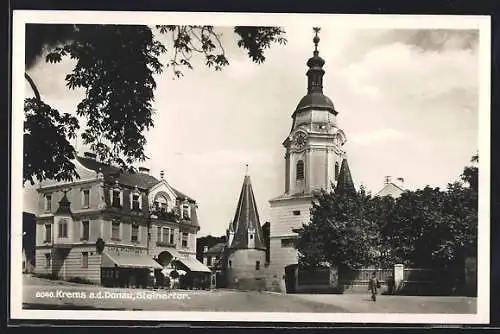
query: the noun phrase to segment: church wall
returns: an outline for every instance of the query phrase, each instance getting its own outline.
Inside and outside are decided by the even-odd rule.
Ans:
[[[279,236],[294,235],[296,234],[292,232],[292,229],[301,227],[303,223],[308,223],[310,219],[310,210],[312,198],[306,198],[294,199],[272,202],[271,205],[271,227],[270,232],[271,238]],[[293,211],[299,210],[301,215],[295,215]]]
[[[266,270],[265,266],[266,260],[266,255],[265,250],[255,249],[243,249],[237,250],[230,254],[227,260],[228,261],[227,280],[229,288],[256,290],[265,288],[266,274]],[[258,271],[256,268],[256,262],[260,261],[260,267]]]
[[[328,165],[327,162],[327,158],[326,149],[317,150],[317,149],[310,152],[311,161],[310,166],[311,185],[311,189],[315,189],[326,188],[327,186],[325,171]]]
[[[272,238],[270,242],[271,246],[271,266],[274,272],[276,272],[278,277],[284,276],[284,267],[290,264],[298,263],[298,253],[296,249],[292,247],[282,247],[281,240],[284,238]]]

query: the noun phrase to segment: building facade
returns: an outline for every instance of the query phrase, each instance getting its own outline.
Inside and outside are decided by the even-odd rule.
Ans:
[[[316,30],[316,35],[313,40],[315,47],[312,58],[307,61],[307,94],[301,99],[292,115],[292,127],[290,133],[283,143],[285,150],[285,173],[284,194],[270,200],[271,212],[270,239],[270,264],[277,277],[284,277],[284,268],[288,265],[298,263],[298,253],[294,247],[297,234],[293,230],[310,221],[310,210],[314,191],[324,189],[328,191],[337,186],[352,186],[352,181],[346,159],[346,153],[343,147],[347,140],[345,134],[338,124],[337,119],[338,112],[330,99],[323,92],[324,61],[319,55],[318,46],[319,38]],[[342,178],[342,185],[338,184]]]
[[[145,285],[147,280],[174,260],[189,262],[196,261],[196,235],[200,228],[196,213],[196,201],[174,189],[165,181],[163,171],[160,180],[149,174],[149,169],[139,168],[139,172],[125,172],[116,167],[99,162],[94,154],[88,152],[82,157],[77,157],[74,162],[80,178],[71,182],[59,182],[47,180],[40,183],[38,189],[39,198],[36,225],[36,273],[55,277],[67,280],[77,278],[95,283],[125,286]]]

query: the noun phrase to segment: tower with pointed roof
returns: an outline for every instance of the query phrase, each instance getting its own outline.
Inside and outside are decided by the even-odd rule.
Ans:
[[[264,272],[264,268],[266,260],[266,248],[263,231],[260,222],[257,206],[254,195],[250,176],[245,174],[235,214],[227,229],[227,242],[225,258],[226,270],[226,278],[228,287],[250,289],[258,289],[263,282]]]
[[[354,188],[344,149],[344,145],[347,139],[345,134],[336,122],[338,113],[331,99],[323,93],[323,81],[325,60],[320,57],[318,46],[320,39],[318,35],[320,28],[313,28],[315,33],[313,40],[314,46],[313,56],[307,62],[307,93],[300,101],[292,114],[292,126],[289,134],[283,143],[285,150],[285,178],[283,194],[270,200],[271,210],[270,243],[270,265],[280,278],[284,273],[284,268],[288,265],[298,263],[298,254],[294,247],[296,236],[293,230],[310,221],[310,209],[314,191],[322,189],[331,190],[337,186],[348,191]]]

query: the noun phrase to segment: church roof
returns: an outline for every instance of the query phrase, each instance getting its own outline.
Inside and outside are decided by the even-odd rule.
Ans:
[[[296,108],[296,112],[306,109],[313,109],[311,108],[322,110],[329,110],[335,113],[334,105],[330,98],[329,98],[321,92],[312,92],[312,93],[305,95],[300,101]]]
[[[391,182],[390,183],[386,183],[384,186],[375,196],[379,197],[390,196],[394,198],[396,198],[400,196],[405,190],[399,186]]]
[[[256,249],[266,249],[262,228],[260,224],[259,216],[251,182],[249,175],[245,175],[237,207],[233,221],[230,223],[229,230],[234,232],[234,236],[232,242],[229,246],[229,248],[248,249],[248,233],[249,229],[255,230],[254,240]]]
[[[336,188],[336,192],[339,193],[343,194],[348,193],[352,193],[356,192],[347,160],[345,157],[342,161],[341,167],[339,172],[337,184]]]
[[[315,47],[312,57],[308,59],[307,64],[309,68],[306,74],[308,78],[308,85],[307,94],[300,100],[294,113],[294,115],[302,110],[311,109],[328,110],[336,115],[338,113],[335,110],[333,102],[327,96],[323,94],[323,76],[325,72],[322,66],[325,64],[325,60],[319,56],[318,44],[320,40],[318,33],[321,28],[312,28],[315,32],[315,36],[313,40]]]

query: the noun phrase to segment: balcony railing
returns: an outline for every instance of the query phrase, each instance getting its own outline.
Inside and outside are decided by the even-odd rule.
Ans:
[[[160,209],[153,209],[151,213],[151,214],[155,216],[159,219],[161,220],[172,221],[178,222],[180,219],[179,215],[177,213]]]

